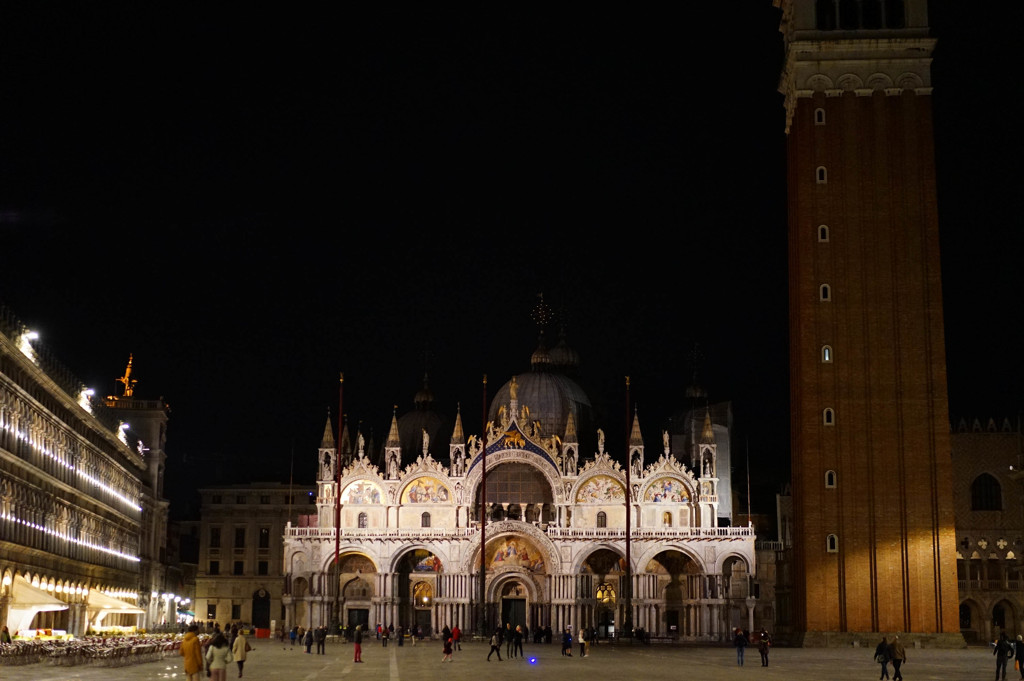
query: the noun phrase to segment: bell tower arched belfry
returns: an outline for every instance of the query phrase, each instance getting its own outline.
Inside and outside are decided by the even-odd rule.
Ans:
[[[786,52],[779,90],[785,95],[788,174],[792,478],[794,513],[794,625],[802,645],[844,645],[885,632],[932,645],[964,645],[959,628],[946,366],[935,177],[930,66],[935,40],[929,36],[927,0],[776,0]]]

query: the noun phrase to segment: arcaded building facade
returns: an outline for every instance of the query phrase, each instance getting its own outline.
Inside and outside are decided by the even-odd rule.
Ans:
[[[159,593],[164,581],[163,549],[166,545],[166,501],[162,499],[163,451],[167,412],[161,401],[133,401],[129,368],[123,378],[125,389],[121,395],[95,399],[46,349],[42,342],[8,310],[0,307],[0,621],[13,633],[47,627],[80,636],[90,628],[112,625],[147,626],[161,615],[155,593]],[[129,428],[122,416],[132,411],[138,416],[138,431]]]
[[[490,402],[486,432],[466,435],[460,414],[445,442],[432,441],[425,425],[413,440],[404,437],[396,414],[380,457],[370,453],[361,434],[349,453],[347,432],[338,446],[328,422],[319,455],[318,512],[304,527],[288,526],[284,539],[286,623],[307,626],[331,623],[418,627],[426,634],[457,624],[465,631],[479,632],[507,623],[536,628],[595,627],[600,635],[615,635],[632,626],[653,635],[696,641],[728,641],[734,626],[753,627],[754,531],[749,527],[727,527],[719,524],[718,458],[709,414],[698,444],[699,457],[691,467],[672,453],[670,433],[663,431],[658,452],[645,449],[638,415],[633,415],[631,436],[612,451],[599,428],[594,433],[594,450],[581,452],[579,422],[589,422],[587,395],[558,366],[559,358],[542,347],[532,356],[531,371],[509,379]]]

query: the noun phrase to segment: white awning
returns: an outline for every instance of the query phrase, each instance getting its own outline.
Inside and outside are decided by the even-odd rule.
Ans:
[[[64,610],[68,608],[67,604],[51,595],[47,591],[33,586],[23,576],[18,576],[13,579],[11,601],[8,611],[7,625],[12,633],[29,628],[37,612]]]
[[[87,610],[96,610],[108,612],[129,613],[139,614],[146,613],[144,609],[134,605],[107,595],[93,588],[89,593],[87,603]]]
[[[105,594],[95,589],[91,589],[88,596],[87,606],[92,622],[92,626],[99,626],[104,617],[108,614],[113,613],[144,614],[146,611],[139,607],[112,597]]]

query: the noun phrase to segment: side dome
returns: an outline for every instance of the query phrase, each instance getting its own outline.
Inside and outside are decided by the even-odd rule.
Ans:
[[[403,467],[422,455],[424,430],[428,436],[428,450],[434,459],[440,461],[448,461],[448,445],[453,427],[449,420],[436,409],[434,396],[429,387],[427,375],[424,375],[422,388],[414,395],[414,409],[400,416],[397,420]]]

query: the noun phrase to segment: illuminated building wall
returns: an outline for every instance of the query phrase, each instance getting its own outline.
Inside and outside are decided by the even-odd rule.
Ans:
[[[127,445],[115,413],[83,396],[83,387],[46,350],[8,310],[0,308],[0,581],[0,621],[8,624],[8,616],[19,608],[13,584],[19,576],[69,607],[37,614],[31,626],[61,629],[82,635],[101,596],[90,597],[90,592],[104,592],[126,602],[126,607],[144,606],[149,594],[140,580],[144,536],[154,528],[144,527],[144,508],[152,503],[146,476],[148,465],[144,452]],[[123,623],[125,614],[109,615],[105,624]],[[126,623],[146,625],[134,615]]]
[[[282,595],[284,590],[283,555],[283,538],[289,517],[296,524],[316,513],[316,488],[309,485],[293,485],[271,482],[200,488],[199,562],[195,583],[195,618],[201,622],[215,622],[220,624],[243,623],[262,629],[278,628],[283,622]]]
[[[948,409],[931,104],[930,64],[934,41],[929,35],[925,0],[868,3],[821,0],[778,0],[786,55],[780,87],[787,109],[792,459],[795,563],[794,616],[805,645],[844,644],[861,632],[897,632],[935,644],[962,645],[957,619],[957,590]]]

